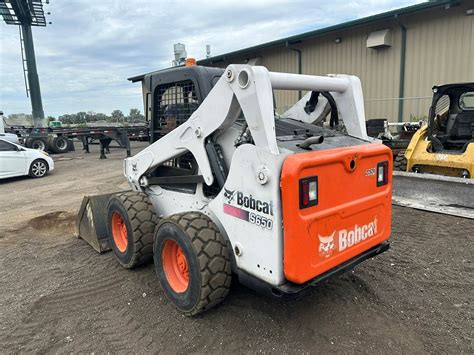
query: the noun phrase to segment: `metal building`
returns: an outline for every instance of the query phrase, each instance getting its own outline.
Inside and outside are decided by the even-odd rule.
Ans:
[[[359,76],[363,84],[367,118],[387,118],[391,121],[402,121],[417,120],[427,116],[431,97],[431,87],[436,84],[474,81],[474,0],[454,1],[443,0],[423,3],[274,41],[198,61],[198,64],[224,67],[231,63],[244,63],[257,60],[258,64],[266,66],[270,71],[276,71],[323,75],[330,73],[345,73]],[[277,106],[280,111],[298,98],[298,92],[277,92],[276,97]]]

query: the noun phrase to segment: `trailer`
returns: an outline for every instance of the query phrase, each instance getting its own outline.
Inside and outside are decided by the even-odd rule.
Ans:
[[[126,149],[127,157],[131,156],[130,149],[130,140],[149,140],[149,130],[147,126],[143,125],[137,125],[135,126],[121,127],[113,126],[91,127],[80,128],[46,127],[37,127],[11,126],[7,128],[8,132],[16,134],[19,138],[20,142],[28,148],[38,149],[58,154],[66,153],[74,149],[73,139],[77,139],[82,143],[83,149],[86,153],[90,153],[89,146],[96,144],[100,145],[100,159],[106,159],[105,153],[111,148],[119,148]]]

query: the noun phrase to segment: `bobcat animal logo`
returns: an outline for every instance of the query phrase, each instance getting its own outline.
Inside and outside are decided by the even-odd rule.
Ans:
[[[231,202],[233,199],[236,193],[235,190],[229,190],[224,187],[224,197],[227,198],[228,202]]]
[[[327,236],[322,236],[318,235],[319,241],[320,242],[319,247],[319,252],[320,256],[328,258],[329,257],[334,253],[336,247],[334,242],[335,230],[331,235]]]

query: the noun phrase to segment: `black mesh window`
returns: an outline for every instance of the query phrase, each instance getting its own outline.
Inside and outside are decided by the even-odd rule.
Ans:
[[[155,103],[153,133],[152,138],[153,142],[159,139],[186,121],[199,106],[195,86],[193,80],[184,80],[186,81],[175,82],[161,85],[156,87],[155,92]],[[174,168],[172,175],[192,175],[197,174],[197,165],[192,154],[188,152],[163,164],[166,167]],[[160,172],[158,170],[155,175]]]
[[[153,135],[153,141],[155,141],[175,128],[187,120],[198,107],[198,100],[195,86],[192,80],[183,81],[160,85],[155,90],[155,105]]]

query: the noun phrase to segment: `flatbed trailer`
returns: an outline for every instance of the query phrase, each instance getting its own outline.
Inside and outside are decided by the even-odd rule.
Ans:
[[[9,132],[17,134],[21,143],[28,148],[41,149],[53,153],[62,154],[74,149],[73,139],[77,139],[81,141],[83,145],[83,150],[89,153],[89,146],[96,144],[100,145],[100,159],[106,159],[106,154],[110,148],[119,148],[126,149],[127,157],[131,156],[130,147],[130,140],[149,140],[149,130],[147,126],[136,126],[122,127],[112,126],[73,128],[32,127],[16,126],[11,126],[7,128]],[[111,145],[114,141],[117,145]]]

